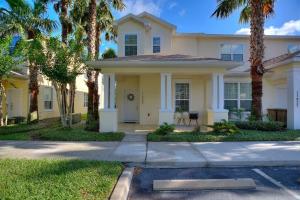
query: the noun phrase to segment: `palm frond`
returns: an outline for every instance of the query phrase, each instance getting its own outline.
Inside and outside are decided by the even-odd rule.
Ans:
[[[218,0],[218,4],[217,9],[213,12],[211,16],[213,17],[214,16],[218,18],[225,18],[229,17],[230,14],[237,9],[243,6],[247,5],[248,1],[249,0]]]

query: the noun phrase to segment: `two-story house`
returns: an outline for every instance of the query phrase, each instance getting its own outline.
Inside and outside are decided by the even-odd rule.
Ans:
[[[29,91],[28,87],[29,81],[29,71],[27,66],[21,66],[18,71],[12,71],[10,78],[5,82],[4,86],[7,92],[6,102],[3,98],[3,110],[7,115],[8,119],[12,118],[21,117],[26,118],[29,110]],[[38,76],[39,89],[38,102],[39,118],[44,119],[58,117],[60,116],[56,96],[56,92],[51,82],[41,75]],[[74,107],[74,113],[87,113],[88,89],[85,82],[87,79],[84,75],[80,75],[76,81],[76,89]]]
[[[199,124],[211,124],[222,119],[228,119],[228,110],[240,109],[251,111],[251,80],[249,70],[249,35],[233,35],[190,33],[176,33],[176,26],[145,12],[138,15],[129,14],[115,22],[118,32],[118,58],[101,61],[96,61],[89,64],[100,69],[103,76],[103,91],[100,115],[100,131],[116,131],[119,122],[134,122],[142,124],[151,124],[174,123],[174,112],[196,112],[199,116]],[[263,110],[265,114],[269,108],[278,108],[287,109],[288,127],[294,129],[300,129],[300,51],[300,36],[265,36],[265,66],[268,70],[264,77],[263,84]]]

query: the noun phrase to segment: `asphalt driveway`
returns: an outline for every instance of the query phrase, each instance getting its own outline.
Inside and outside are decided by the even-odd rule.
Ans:
[[[198,168],[176,169],[169,169],[147,168],[139,170],[133,178],[129,194],[129,200],[152,200],[165,199],[180,200],[184,199],[219,200],[296,200],[300,199],[300,186],[297,180],[300,176],[300,167],[266,167],[264,168],[244,168]],[[228,178],[253,178],[258,188],[250,190],[212,190],[190,191],[153,191],[152,186],[153,180],[176,179],[225,179]],[[262,174],[267,176],[265,178]]]

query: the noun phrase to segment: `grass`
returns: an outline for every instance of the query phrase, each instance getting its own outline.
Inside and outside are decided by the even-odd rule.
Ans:
[[[118,178],[122,171],[123,167],[120,163],[114,162],[87,161],[71,160],[15,160],[8,159],[4,160],[0,160],[0,199],[14,199],[18,200],[29,199],[37,199],[41,200],[50,199],[65,200],[70,199],[108,199]]]
[[[37,124],[27,125],[28,124],[13,125],[5,127],[0,127],[0,140],[33,140],[56,141],[119,141],[123,139],[124,133],[119,132],[115,133],[103,133],[87,131],[84,130],[84,124],[78,124],[71,128],[62,128],[58,121],[42,121]]]
[[[148,134],[147,139],[149,141],[158,142],[162,141],[177,142],[218,142],[241,141],[300,141],[300,131],[294,130],[290,130],[279,132],[267,132],[261,131],[245,130],[241,130],[241,133],[230,135],[219,134],[211,132],[205,133],[190,132],[172,133],[168,134],[164,136],[153,133]]]

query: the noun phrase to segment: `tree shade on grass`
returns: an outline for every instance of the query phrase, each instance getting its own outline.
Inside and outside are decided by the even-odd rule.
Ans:
[[[170,142],[226,142],[233,141],[231,142],[246,141],[300,141],[300,131],[291,130],[279,132],[270,132],[247,130],[241,130],[241,132],[236,134],[226,135],[228,134],[219,134],[211,132],[206,133],[190,132],[172,133],[165,135],[160,135],[153,133],[148,134],[147,139],[148,141],[157,142],[167,141]]]
[[[120,163],[114,162],[85,161],[73,160],[9,160],[0,160],[0,199],[13,199],[17,200],[30,199],[37,199],[41,200],[48,199],[64,200],[71,199],[108,199],[122,171],[123,167]]]
[[[87,131],[84,130],[83,125],[78,125],[74,128],[62,128],[58,122],[54,122],[50,124],[46,123],[32,124],[29,125],[25,124],[3,127],[0,127],[0,140],[34,140],[57,141],[120,141],[124,138],[124,133],[120,132],[108,133],[103,133]]]

